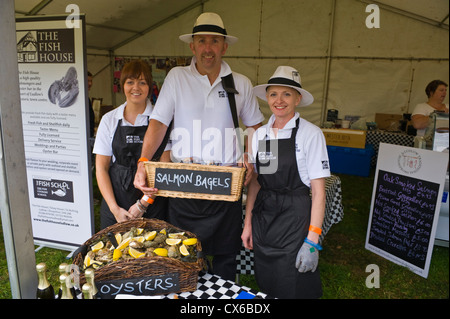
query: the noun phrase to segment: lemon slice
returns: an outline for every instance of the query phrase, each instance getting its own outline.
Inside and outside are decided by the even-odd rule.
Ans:
[[[161,230],[160,233],[166,235],[167,233],[165,228]]]
[[[157,232],[155,231],[152,231],[148,232],[144,234],[144,238],[146,241],[150,241],[154,239],[156,236]]]
[[[104,247],[104,245],[103,241],[99,241],[99,242],[92,246],[91,249],[93,252],[97,252],[98,251]]]
[[[183,244],[189,246],[189,245],[193,245],[197,243],[197,238],[190,238],[183,240]]]
[[[143,253],[131,247],[129,247],[129,255],[135,258],[140,258],[146,255],[144,254],[146,253]]]
[[[167,244],[170,245],[176,245],[180,243],[181,241],[181,239],[177,238],[167,238],[166,241]]]
[[[122,235],[120,233],[116,233],[115,236],[116,241],[118,244],[122,242]]]
[[[136,241],[142,243],[146,240],[145,239],[144,236],[136,236],[138,237],[133,237],[133,239],[131,240]]]
[[[172,233],[168,234],[168,237],[171,238],[178,238],[178,236],[182,236],[186,233],[184,232],[180,232],[176,233]]]
[[[123,249],[127,247],[128,247],[128,246],[132,239],[132,237],[129,237],[125,239],[119,244],[120,245],[116,248],[119,249]]]
[[[113,261],[116,261],[122,257],[122,251],[118,249],[114,249],[113,256]]]
[[[168,256],[168,252],[167,249],[163,248],[157,248],[152,252],[159,256],[166,257]]]
[[[84,259],[84,266],[87,267],[91,266],[92,262],[92,259],[91,259],[89,254],[87,254]]]
[[[138,235],[143,234],[141,233],[145,230],[142,228],[137,228],[136,231],[136,233],[134,234]]]
[[[188,256],[189,254],[189,252],[186,246],[183,244],[182,246],[181,244],[179,251],[180,249],[180,253],[184,256]]]

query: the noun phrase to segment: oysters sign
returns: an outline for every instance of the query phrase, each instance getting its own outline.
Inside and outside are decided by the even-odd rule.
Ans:
[[[43,242],[49,246],[78,246],[93,235],[93,209],[89,136],[88,119],[87,73],[84,43],[85,43],[84,16],[78,16],[79,23],[71,27],[66,24],[67,16],[20,17],[16,22],[17,56],[18,61],[23,130],[29,199],[34,238],[37,243]]]

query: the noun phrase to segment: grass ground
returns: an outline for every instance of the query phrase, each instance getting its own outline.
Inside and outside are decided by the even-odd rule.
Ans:
[[[323,243],[324,248],[320,255],[319,266],[324,291],[323,299],[449,299],[449,248],[435,246],[433,251],[428,278],[423,278],[402,267],[395,264],[365,249],[365,241],[369,215],[374,172],[368,177],[362,177],[346,175],[337,175],[341,178],[344,212],[344,218],[340,223],[332,226]],[[69,252],[47,248],[43,248],[36,253],[36,262],[46,262],[50,271],[49,276],[54,287],[59,287],[57,270],[60,263],[67,262],[66,257]],[[11,298],[7,265],[3,240],[2,228],[0,226],[0,299]],[[366,279],[372,272],[366,272],[366,267],[372,264],[378,265],[380,272],[380,288],[367,288]],[[251,288],[258,289],[253,276],[249,275],[240,275],[240,283]],[[100,195],[94,184],[94,198],[99,199]],[[99,225],[98,206],[96,204],[96,225]]]

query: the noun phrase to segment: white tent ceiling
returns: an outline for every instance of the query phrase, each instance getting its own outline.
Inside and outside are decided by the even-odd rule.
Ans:
[[[80,8],[80,12],[86,14],[87,34],[87,47],[93,49],[114,50],[145,34],[196,7],[201,6],[210,0],[79,0],[15,0],[16,16],[31,15],[47,15],[64,14],[67,6],[75,3]],[[449,29],[449,21],[448,0],[382,0],[378,1],[367,1],[367,3],[377,3],[381,8],[409,16],[409,17]]]
[[[212,11],[220,14],[229,33],[239,38],[238,43],[229,47],[225,59],[235,71],[245,74],[255,85],[266,81],[278,65],[291,65],[300,71],[304,86],[316,97],[312,107],[302,109],[303,116],[314,123],[320,124],[327,109],[338,108],[340,115],[359,115],[373,121],[375,113],[397,113],[411,112],[414,105],[425,100],[424,88],[428,82],[437,78],[448,82],[449,40],[449,0],[319,0],[98,0],[15,0],[16,16],[65,14],[67,5],[76,4],[85,16],[88,60],[88,68],[94,75],[94,86],[90,93],[91,97],[102,97],[105,104],[117,105],[123,101],[123,96],[112,93],[113,58],[117,56],[156,57],[187,57],[191,55],[189,47],[178,39],[178,35],[190,32],[196,18],[201,12]],[[380,7],[380,29],[370,29],[365,26],[365,20],[369,14],[364,10],[372,2]],[[268,118],[269,112],[266,104],[261,101],[261,108]]]

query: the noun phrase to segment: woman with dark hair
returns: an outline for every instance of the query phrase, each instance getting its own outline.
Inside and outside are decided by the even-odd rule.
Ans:
[[[166,199],[159,197],[155,199],[142,194],[133,184],[137,163],[141,153],[142,143],[153,107],[149,99],[151,92],[152,78],[150,66],[142,60],[133,60],[124,65],[121,74],[120,82],[121,88],[126,97],[126,102],[117,108],[105,114],[102,118],[98,128],[93,152],[96,154],[96,174],[98,185],[103,197],[100,211],[101,221],[101,229],[116,223],[139,217],[165,219],[166,207]],[[165,145],[163,143],[155,154],[154,159],[169,160],[170,156],[167,151],[163,153]]]
[[[448,84],[440,80],[433,80],[426,86],[425,93],[427,94],[428,100],[427,102],[418,104],[415,108],[412,114],[411,118],[412,124],[417,130],[417,136],[424,136],[427,128],[429,124],[429,117],[431,113],[436,112],[440,112],[449,113],[449,107],[448,103],[443,103],[447,93]]]

